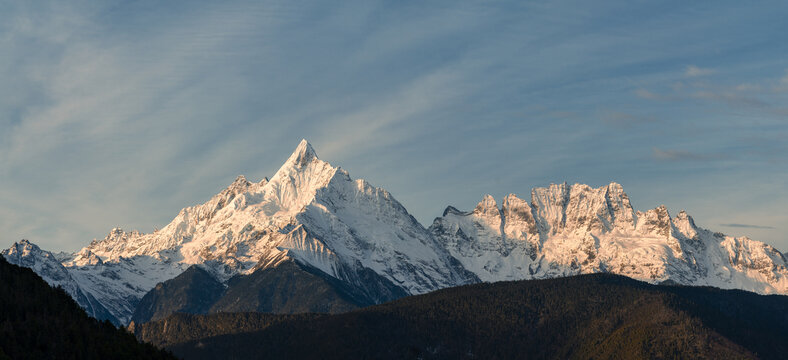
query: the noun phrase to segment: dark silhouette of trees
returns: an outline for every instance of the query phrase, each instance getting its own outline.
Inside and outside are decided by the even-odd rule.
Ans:
[[[30,269],[10,264],[0,255],[0,359],[174,359],[172,355],[149,344],[139,343],[132,334],[123,329],[118,329],[108,321],[100,321],[88,316],[63,289],[51,287]]]
[[[596,274],[557,279],[479,284],[441,290],[343,314],[320,314],[282,315],[251,313],[196,315],[177,314],[161,321],[145,324],[136,332],[140,337],[166,346],[178,355],[190,359],[212,358],[401,359],[510,359],[514,358],[535,359],[749,358],[782,359],[788,352],[788,296],[764,296],[743,291],[700,287],[656,286],[611,274]]]

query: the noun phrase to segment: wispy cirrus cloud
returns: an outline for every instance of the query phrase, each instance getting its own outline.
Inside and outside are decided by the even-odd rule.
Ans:
[[[690,65],[685,68],[684,75],[688,77],[698,77],[710,75],[711,75],[717,72],[713,69],[707,68],[701,68],[697,66],[693,65]]]
[[[719,154],[703,154],[684,150],[662,149],[655,147],[652,150],[652,155],[655,159],[665,161],[715,161],[724,159],[724,156]]]
[[[722,223],[724,224],[719,224],[720,226],[736,228],[755,229],[765,229],[769,230],[774,229],[776,228],[771,226],[757,225],[750,224],[728,223]]]
[[[704,77],[704,80],[682,80],[678,74],[674,75],[675,81],[669,86],[664,86],[658,90],[651,88],[636,88],[633,93],[640,99],[679,103],[703,102],[720,103],[739,113],[759,116],[782,117],[786,114],[785,110],[786,106],[782,93],[788,89],[788,75],[782,78],[764,78],[732,85],[726,83],[716,77],[716,70],[706,69],[695,66],[689,66],[681,76],[688,78]]]
[[[696,99],[708,100],[725,102],[726,103],[733,106],[741,106],[757,108],[766,108],[771,107],[769,103],[758,98],[742,94],[742,90],[736,92],[728,91],[718,91],[700,90],[689,94],[689,96]],[[737,90],[741,87],[737,86]]]
[[[710,15],[698,23],[696,13],[634,3],[597,2],[592,6],[509,1],[452,4],[353,1],[339,3],[232,0],[221,2],[76,1],[14,2],[0,10],[0,197],[0,235],[6,243],[26,236],[50,249],[73,250],[117,225],[148,230],[167,222],[182,207],[207,199],[241,173],[255,179],[271,175],[301,138],[309,139],[323,158],[390,189],[425,225],[449,203],[474,205],[481,193],[523,193],[551,182],[574,181],[598,184],[620,181],[635,185],[632,198],[658,197],[660,203],[684,202],[686,197],[672,196],[674,186],[686,186],[696,177],[716,183],[735,182],[749,189],[764,189],[763,181],[786,176],[778,165],[788,159],[783,142],[785,127],[785,64],[766,60],[786,57],[773,25],[785,22],[777,10],[766,12],[747,5],[700,6]],[[748,29],[720,37],[720,33],[739,27]],[[762,205],[753,205],[746,210],[755,214]],[[687,172],[701,166],[710,173]],[[698,209],[723,209],[719,204]]]

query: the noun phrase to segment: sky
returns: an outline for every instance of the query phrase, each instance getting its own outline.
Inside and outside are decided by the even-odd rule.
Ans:
[[[469,210],[488,193],[499,199],[510,192],[529,200],[531,188],[565,182],[603,186],[614,181],[623,185],[637,211],[665,204],[673,215],[685,208],[699,226],[732,235],[750,237],[788,251],[788,63],[788,4],[779,1],[751,3],[738,1],[513,1],[509,2],[323,1],[0,1],[0,246],[6,248],[23,237],[50,251],[75,251],[117,227],[148,232],[166,225],[184,207],[207,201],[241,174],[254,181],[273,175],[303,137],[310,141],[321,158],[391,192],[425,227],[449,205]]]

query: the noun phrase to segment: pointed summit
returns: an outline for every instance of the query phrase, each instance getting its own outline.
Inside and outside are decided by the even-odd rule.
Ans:
[[[38,253],[42,250],[35,244],[26,239],[23,239],[18,242],[16,242],[8,249],[1,253],[7,257],[14,255],[18,258],[26,256],[32,252]]]
[[[302,140],[296,149],[265,186],[268,199],[275,199],[277,212],[285,210],[290,211],[297,211],[312,201],[318,188],[326,187],[338,170],[326,162],[318,159],[316,152],[306,140]]]
[[[474,210],[474,213],[481,214],[488,216],[499,216],[499,209],[496,201],[492,195],[486,194],[483,198],[477,205]]]
[[[292,154],[288,159],[287,162],[295,165],[299,167],[303,167],[311,161],[318,158],[318,157],[314,149],[308,141],[303,138]]]

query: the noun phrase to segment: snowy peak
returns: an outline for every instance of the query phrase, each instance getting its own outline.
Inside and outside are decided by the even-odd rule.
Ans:
[[[251,184],[245,177],[244,175],[239,175],[230,185],[225,191],[229,192],[237,194],[237,193],[246,191]]]
[[[684,210],[672,218],[665,205],[643,212],[635,212],[621,184],[612,183],[598,188],[582,184],[552,184],[548,188],[533,188],[531,204],[510,194],[503,199],[499,217],[485,215],[495,213],[495,201],[487,196],[470,214],[451,208],[433,222],[430,231],[464,267],[486,281],[555,277],[584,273],[611,272],[647,281],[657,282],[669,279],[686,285],[710,285],[725,288],[736,288],[763,293],[788,293],[788,266],[782,253],[765,244],[745,238],[735,238],[700,228]]]
[[[68,262],[67,265],[80,266],[91,266],[100,265],[104,262],[96,255],[87,248],[84,248],[77,253],[76,253],[72,261]]]
[[[480,215],[487,217],[500,217],[500,212],[496,201],[491,195],[487,194],[483,198],[477,205],[474,210],[474,213]]]
[[[667,238],[671,235],[672,222],[667,208],[665,205],[661,205],[656,208],[649,210],[644,213],[639,213],[636,228],[637,231],[641,233],[656,235],[663,238]]]
[[[53,286],[61,286],[69,292],[72,296],[77,293],[77,287],[67,270],[63,267],[53,254],[43,250],[38,246],[25,239],[15,243],[9,248],[2,251],[2,256],[4,256],[9,263],[24,267],[31,268],[48,283]]]
[[[532,259],[540,245],[530,205],[525,201],[511,194],[504,198],[501,209],[490,195],[486,195],[472,212],[461,212],[449,206],[443,216],[435,219],[429,230],[438,241],[468,270],[484,281],[498,281],[522,278],[522,271]],[[517,259],[510,262],[506,259]]]
[[[94,239],[84,250],[86,250],[105,259],[110,258],[118,258],[121,254],[127,256],[133,256],[128,251],[136,248],[132,244],[135,240],[144,236],[145,235],[137,231],[133,231],[127,232],[120,228],[113,228],[104,239],[98,240]]]
[[[504,198],[501,211],[505,220],[504,227],[505,236],[509,239],[516,239],[521,241],[526,240],[532,242],[534,247],[539,247],[539,234],[536,222],[533,213],[533,209],[529,203],[513,194],[509,194]]]
[[[684,210],[681,210],[673,220],[673,224],[676,229],[687,239],[694,239],[698,237],[698,228],[695,223],[692,217],[687,214]]]
[[[274,200],[274,204],[267,207],[266,214],[272,215],[276,212],[283,211],[287,213],[297,212],[313,200],[317,189],[326,187],[337,172],[338,168],[334,168],[327,162],[320,160],[312,147],[306,140],[302,140],[296,149],[283,165],[270,180],[266,194],[266,199]]]
[[[89,247],[100,247],[103,245],[110,244],[125,243],[130,239],[139,237],[145,234],[138,231],[134,230],[127,232],[121,228],[117,227],[111,230],[105,237],[106,238],[100,240],[94,239],[91,243]]]
[[[110,289],[97,291],[108,295],[103,298],[118,319],[127,320],[133,310],[133,303],[156,283],[173,277],[189,266],[198,264],[222,282],[233,276],[250,274],[257,269],[276,267],[288,260],[293,260],[351,284],[375,298],[376,286],[362,282],[372,271],[388,283],[383,288],[398,288],[407,293],[421,293],[444,287],[478,281],[475,276],[466,272],[431,236],[390,193],[363,180],[353,180],[347,172],[319,159],[309,142],[302,141],[271,179],[254,183],[241,176],[207,202],[182,209],[169,224],[149,235],[113,229],[104,240],[95,242],[73,257],[69,268],[92,289]],[[129,278],[126,283],[119,282],[118,278]],[[114,272],[102,271],[110,266]],[[132,268],[142,267],[136,274]]]
[[[354,272],[370,269],[412,294],[421,293],[444,287],[448,284],[468,283],[475,279],[474,275],[469,276],[451,257],[387,190],[375,187],[361,179],[353,180],[347,172],[337,168],[326,185],[316,190],[314,200],[307,204],[295,217],[297,222],[303,224],[308,233],[317,238],[330,250],[338,264],[331,266],[329,273],[351,266]],[[335,272],[336,277],[341,279],[345,276],[342,272]],[[320,164],[321,160],[315,160],[309,166]]]
[[[618,227],[635,227],[636,216],[628,197],[620,184],[613,182],[606,186],[594,188],[584,184],[576,184],[569,186],[565,184],[552,184],[546,188],[535,188],[531,191],[535,218],[539,224],[539,228],[544,234],[551,235],[566,231],[581,233],[592,231],[608,231]]]
[[[442,220],[434,225],[454,229],[456,236],[458,231],[464,236],[473,237],[473,233],[483,230],[487,235],[480,234],[480,238],[489,238],[494,232],[499,240],[491,240],[501,244],[502,249],[526,243],[530,254],[541,248],[542,238],[561,233],[574,234],[579,237],[592,232],[606,233],[616,229],[634,230],[637,217],[622,186],[616,182],[596,189],[584,184],[569,185],[565,184],[552,184],[546,188],[534,188],[531,192],[532,198],[530,203],[512,194],[505,196],[500,207],[492,196],[486,194],[471,213],[465,213],[450,207],[444,212]]]
[[[569,199],[569,193],[567,183],[561,184],[552,184],[547,188],[535,188],[531,190],[532,200],[532,205],[535,210],[535,217],[540,226],[540,232],[547,234],[555,234],[559,232],[563,229],[565,222],[565,209]]]
[[[595,188],[582,184],[574,184],[569,190],[568,200],[565,205],[564,214],[564,226],[565,230],[583,233],[591,231],[610,231],[615,225],[615,219],[623,217],[625,221],[618,221],[632,227],[632,216],[628,201],[623,201],[626,197],[620,185],[614,183],[605,187]]]
[[[271,179],[265,178],[258,183],[249,182],[243,175],[239,176],[226,188],[205,203],[185,208],[166,226],[151,234],[143,234],[115,229],[103,240],[92,243],[87,249],[104,260],[109,259],[115,261],[123,257],[149,256],[160,261],[168,262],[173,260],[187,264],[198,264],[208,261],[221,261],[229,275],[254,264],[258,261],[258,251],[275,251],[275,242],[267,243],[275,238],[272,232],[294,221],[294,216],[312,202],[318,189],[326,187],[338,171],[326,162],[319,160],[312,146],[303,140],[284,164]]]
[[[53,254],[40,248],[27,240],[22,240],[19,242],[15,243],[8,249],[2,251],[2,254],[9,263],[24,267],[30,268],[52,287],[58,286],[64,289],[80,306],[84,308],[89,315],[101,319],[108,319],[118,324],[117,319],[108,312],[106,308],[89,293],[83,290],[68,270],[57,260]]]
[[[446,216],[449,214],[460,214],[464,213],[452,206],[447,206],[442,215],[443,216],[445,217]]]
[[[114,228],[103,240],[95,240],[85,249],[105,260],[117,260],[123,257],[128,258],[141,255],[150,256],[159,260],[167,260],[178,254],[164,254],[163,251],[172,250],[186,242],[192,240],[199,227],[207,228],[223,222],[238,209],[247,206],[248,201],[247,195],[260,193],[270,181],[266,177],[258,183],[249,182],[243,175],[239,175],[232,183],[205,203],[181,209],[177,216],[163,228],[150,234],[144,234],[137,231],[127,232],[119,228]]]
[[[313,160],[318,159],[317,154],[311,144],[306,140],[302,139],[298,146],[288,159],[284,165],[293,165],[299,167],[303,167]]]
[[[211,221],[216,214],[229,205],[235,205],[234,203],[239,196],[246,193],[251,193],[258,192],[269,182],[267,178],[263,178],[259,183],[253,183],[247,180],[243,175],[239,175],[228,187],[218,194],[213,197],[206,203],[192,207],[183,209],[180,213],[191,212],[197,221]],[[237,206],[241,206],[239,203]]]
[[[115,228],[101,241],[96,240],[78,253],[57,257],[24,240],[2,253],[12,262],[32,268],[48,281],[65,284],[81,305],[96,314],[106,313],[122,323],[129,319],[139,299],[159,282],[173,278],[192,265],[199,265],[220,281],[293,261],[325,273],[372,299],[384,299],[387,292],[415,294],[475,282],[544,278],[595,272],[611,272],[654,282],[670,279],[685,284],[738,288],[765,293],[788,293],[788,271],[784,255],[765,244],[743,238],[732,238],[697,227],[691,217],[682,211],[673,220],[665,206],[643,212],[635,212],[622,186],[618,182],[595,188],[582,184],[558,184],[532,189],[530,202],[511,193],[499,201],[486,194],[470,213],[449,206],[426,230],[389,192],[359,179],[354,181],[348,172],[320,159],[308,141],[303,140],[273,176],[254,184],[241,175],[204,203],[182,209],[169,224],[149,234]]]
[[[634,226],[636,221],[636,215],[627,194],[623,191],[623,186],[617,183],[613,182],[607,186],[605,197],[606,203],[614,225],[622,225],[626,224],[630,226]]]
[[[15,242],[10,248],[3,251],[2,253],[11,263],[19,265],[23,259],[30,258],[41,257],[50,258],[54,260],[56,259],[51,253],[44,251],[38,246],[30,242],[26,239],[23,239],[18,242]]]

